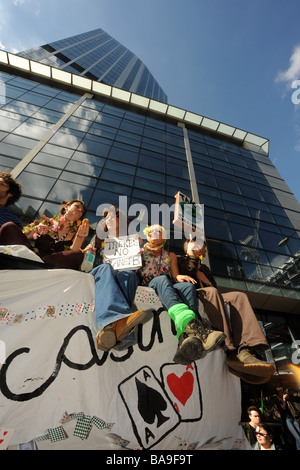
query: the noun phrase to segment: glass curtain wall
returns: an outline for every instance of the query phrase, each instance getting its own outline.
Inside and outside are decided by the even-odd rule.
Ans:
[[[182,129],[177,124],[138,112],[94,99],[86,99],[34,157],[17,179],[23,184],[23,196],[15,209],[22,217],[24,224],[41,215],[57,213],[61,201],[81,196],[88,207],[88,216],[92,224],[100,220],[95,211],[100,204],[119,204],[119,196],[126,196],[128,205],[144,204],[151,214],[151,204],[166,204],[171,207],[174,203],[174,197],[178,190],[191,197],[190,185]],[[189,129],[188,133],[197,181],[200,201],[204,205],[205,227],[211,265],[214,275],[300,289],[299,254],[300,249],[299,236],[293,234],[288,245],[278,246],[280,240],[294,231],[291,223],[257,162],[262,158],[265,164],[272,165],[264,152],[251,150],[219,140]],[[11,171],[20,161],[70,109],[80,96],[1,72],[0,79],[5,86],[0,87],[2,95],[0,99],[0,169]]]

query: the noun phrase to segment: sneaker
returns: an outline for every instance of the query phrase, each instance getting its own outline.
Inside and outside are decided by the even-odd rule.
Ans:
[[[205,327],[200,320],[194,319],[189,322],[185,330],[188,336],[194,336],[198,338],[202,341],[203,347],[205,351],[210,352],[225,341],[226,335],[221,331],[213,330]]]
[[[236,354],[230,353],[225,363],[232,369],[236,371],[245,373],[261,377],[271,376],[275,373],[275,369],[273,365],[265,361],[260,360],[257,357],[250,353],[249,349],[244,349]]]
[[[186,365],[190,364],[192,361],[196,361],[202,357],[203,349],[202,343],[200,339],[193,336],[189,337],[186,333],[182,333],[180,336],[176,353],[173,359],[174,362],[179,364]]]
[[[241,372],[239,372],[235,370],[230,367],[228,367],[229,372],[236,376],[245,382],[252,384],[263,384],[267,382],[272,378],[270,377],[272,376],[268,375],[265,377],[258,376],[250,374],[245,373],[240,371]]]

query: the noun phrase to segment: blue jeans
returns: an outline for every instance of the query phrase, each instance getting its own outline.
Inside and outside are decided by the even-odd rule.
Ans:
[[[299,424],[296,419],[288,418],[286,420],[286,424],[288,429],[292,435],[295,439],[296,443],[296,449],[299,450],[300,450],[300,428]]]
[[[188,308],[197,314],[198,310],[198,301],[196,291],[194,285],[188,282],[177,283],[173,284],[171,280],[168,276],[164,275],[159,276],[155,277],[149,282],[148,286],[154,289],[164,307],[168,310],[174,305],[181,303],[187,304]]]
[[[102,264],[95,267],[90,273],[94,276],[95,284],[95,321],[100,331],[106,326],[112,323],[132,314],[133,312],[131,307],[139,281],[134,271],[115,271],[110,264]]]

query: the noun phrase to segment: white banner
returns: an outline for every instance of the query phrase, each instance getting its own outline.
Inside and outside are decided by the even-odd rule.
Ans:
[[[241,415],[241,395],[239,379],[229,373],[225,364],[225,353],[220,347],[189,366],[175,364],[172,360],[177,347],[177,340],[169,317],[152,289],[139,287],[135,301],[136,307],[147,309],[147,319],[137,329],[137,343],[127,350],[103,352],[97,349],[95,337],[97,332],[94,320],[94,281],[92,275],[69,270],[43,270],[30,270],[0,271],[1,290],[0,299],[0,340],[2,355],[5,361],[0,370],[0,429],[11,437],[7,448],[66,449],[130,449],[173,450],[249,448],[239,423]]]

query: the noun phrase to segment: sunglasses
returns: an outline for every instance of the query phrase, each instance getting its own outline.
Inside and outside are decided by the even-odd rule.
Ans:
[[[270,435],[268,434],[264,434],[260,432],[256,432],[255,434],[260,436],[263,437]]]

